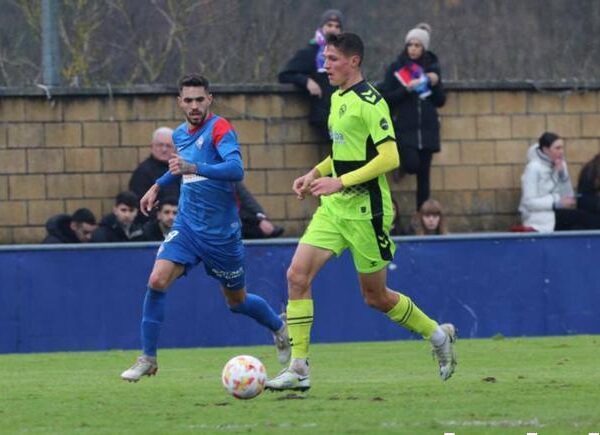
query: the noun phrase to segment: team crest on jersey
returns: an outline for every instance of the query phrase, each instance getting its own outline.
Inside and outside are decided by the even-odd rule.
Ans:
[[[339,109],[339,118],[341,118],[345,113],[347,109],[346,105],[344,104],[342,104]]]
[[[204,140],[203,136],[200,136],[196,141],[196,145],[198,149],[201,149],[203,145],[204,141]]]
[[[379,122],[381,129],[386,130],[388,130],[389,126],[389,125],[386,119],[385,118],[381,118],[380,123]]]

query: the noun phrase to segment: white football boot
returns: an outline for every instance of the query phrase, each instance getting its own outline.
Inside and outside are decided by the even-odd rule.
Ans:
[[[289,337],[286,319],[286,314],[282,313],[280,316],[283,321],[283,325],[279,331],[273,333],[273,337],[274,341],[276,347],[278,360],[280,364],[285,365],[289,363],[291,358],[291,345]]]
[[[446,338],[442,344],[438,346],[433,345],[432,352],[438,361],[439,365],[439,374],[442,381],[448,380],[454,372],[457,361],[454,350],[454,344],[457,340],[456,329],[451,323],[440,324],[440,328],[445,332]]]
[[[139,381],[142,376],[152,376],[157,374],[158,368],[157,361],[156,357],[152,357],[144,355],[137,357],[135,364],[121,374],[121,379],[131,382],[135,382]]]
[[[310,385],[309,370],[307,362],[304,360],[293,360],[289,367],[280,372],[276,377],[266,382],[265,386],[265,390],[278,391],[283,391],[287,390],[304,392],[310,389]]]

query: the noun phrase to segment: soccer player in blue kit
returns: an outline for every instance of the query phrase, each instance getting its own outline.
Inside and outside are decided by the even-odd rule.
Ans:
[[[140,210],[147,215],[157,204],[157,195],[162,186],[175,182],[181,182],[181,190],[178,215],[171,231],[160,246],[149,280],[143,307],[141,330],[143,353],[132,366],[120,375],[123,380],[136,382],[143,376],[155,375],[158,369],[157,360],[157,345],[160,329],[164,319],[166,291],[175,280],[202,261],[208,274],[220,282],[223,294],[231,311],[249,316],[272,331],[280,363],[286,364],[290,361],[291,349],[285,321],[277,315],[264,299],[245,290],[244,250],[241,238],[240,222],[232,183],[243,179],[243,167],[237,135],[228,121],[210,112],[210,108],[213,98],[209,91],[209,81],[200,75],[190,74],[183,77],[179,82],[178,104],[185,114],[187,120],[173,132],[173,139],[177,152],[169,161],[169,170],[145,193],[140,202]]]

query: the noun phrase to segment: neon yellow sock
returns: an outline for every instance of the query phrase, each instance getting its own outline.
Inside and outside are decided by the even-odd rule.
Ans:
[[[389,311],[386,314],[391,320],[406,328],[419,334],[425,339],[429,339],[438,326],[437,322],[431,319],[420,310],[413,302],[410,298],[400,293],[396,292],[399,296],[399,302]]]
[[[310,334],[313,321],[313,299],[302,299],[300,300],[289,300],[287,307],[287,322],[289,335],[292,346],[292,359],[304,359],[308,358],[308,351],[310,340]]]

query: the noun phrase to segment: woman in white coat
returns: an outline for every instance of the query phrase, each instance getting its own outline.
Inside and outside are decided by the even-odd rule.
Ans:
[[[522,195],[519,208],[524,226],[531,227],[540,232],[548,232],[565,230],[592,229],[600,228],[600,219],[584,211],[575,209],[576,205],[576,200],[564,156],[564,140],[554,133],[545,132],[539,139],[537,144],[532,145],[528,151],[528,163],[522,176]]]

